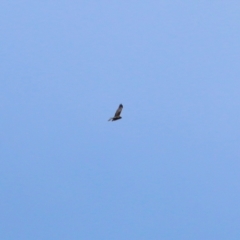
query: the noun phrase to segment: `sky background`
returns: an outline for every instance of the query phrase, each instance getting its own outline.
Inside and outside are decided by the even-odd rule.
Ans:
[[[106,0],[98,1],[60,0],[56,1],[2,0],[0,4],[0,58],[1,62],[0,77],[0,240],[50,240],[55,239],[114,240],[240,240],[240,78],[240,1],[177,1],[164,0],[160,1],[114,1]],[[124,106],[121,120],[114,122],[107,121],[115,112],[120,102]]]

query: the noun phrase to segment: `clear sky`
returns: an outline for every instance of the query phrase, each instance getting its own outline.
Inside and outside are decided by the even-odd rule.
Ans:
[[[80,240],[235,240],[240,240],[240,64],[240,1],[205,1],[181,0],[145,1],[112,1],[108,0],[98,1],[60,0],[56,1],[2,0],[0,4],[0,58],[1,62],[0,81],[0,210],[0,240]],[[120,102],[124,106],[121,120],[114,122],[107,121],[115,112]]]

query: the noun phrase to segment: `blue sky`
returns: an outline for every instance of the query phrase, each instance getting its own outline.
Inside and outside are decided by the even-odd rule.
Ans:
[[[1,56],[0,107],[1,112],[0,157],[0,184],[1,188],[0,203],[0,238],[6,240],[50,239],[119,240],[147,239],[182,240],[234,240],[240,239],[240,162],[240,127],[240,90],[239,71],[240,53],[240,5],[239,1],[54,1],[0,1]],[[124,107],[121,121],[107,122],[121,102]]]

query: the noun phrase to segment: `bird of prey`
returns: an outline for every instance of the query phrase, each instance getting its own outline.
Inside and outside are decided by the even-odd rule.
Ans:
[[[122,118],[120,115],[123,108],[123,106],[124,105],[120,104],[114,116],[114,117],[111,118],[107,121],[114,121],[118,120]]]

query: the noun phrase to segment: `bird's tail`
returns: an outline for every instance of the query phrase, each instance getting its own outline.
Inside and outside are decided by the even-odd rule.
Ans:
[[[114,118],[111,118],[107,121],[110,121]]]

